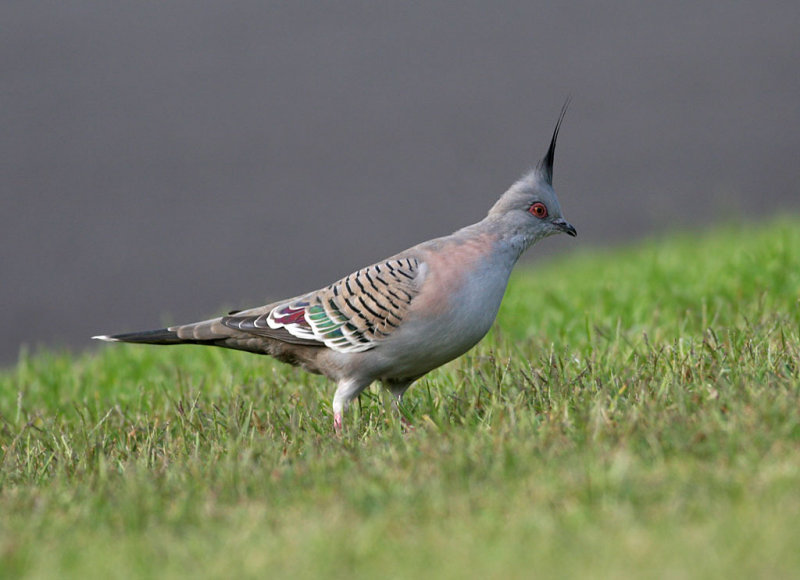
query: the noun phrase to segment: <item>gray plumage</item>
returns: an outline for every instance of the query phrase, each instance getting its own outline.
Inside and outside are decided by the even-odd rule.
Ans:
[[[576,236],[575,229],[564,220],[552,184],[555,145],[566,105],[559,116],[547,153],[538,166],[511,186],[497,201],[483,220],[442,238],[430,240],[356,272],[320,290],[210,320],[146,332],[93,337],[105,341],[157,344],[205,344],[269,355],[277,359],[326,376],[338,383],[333,403],[335,430],[342,429],[342,414],[354,398],[373,381],[380,380],[399,402],[412,381],[469,350],[487,333],[496,316],[511,272],[521,253],[542,238],[561,232]]]

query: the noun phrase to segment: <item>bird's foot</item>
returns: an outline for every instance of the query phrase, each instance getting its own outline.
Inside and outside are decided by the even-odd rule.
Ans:
[[[343,430],[343,422],[341,413],[334,413],[334,430],[336,434],[341,435]]]

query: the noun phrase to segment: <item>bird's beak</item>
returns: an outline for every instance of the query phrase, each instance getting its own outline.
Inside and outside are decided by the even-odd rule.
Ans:
[[[577,231],[572,225],[562,218],[558,218],[552,222],[559,230],[573,237],[577,237]]]

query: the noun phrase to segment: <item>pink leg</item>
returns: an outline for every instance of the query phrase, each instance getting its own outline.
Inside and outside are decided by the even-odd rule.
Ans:
[[[347,410],[350,403],[371,381],[361,379],[351,378],[340,380],[337,384],[337,389],[334,395],[332,407],[334,412],[334,429],[336,433],[340,435],[343,430],[343,415]]]

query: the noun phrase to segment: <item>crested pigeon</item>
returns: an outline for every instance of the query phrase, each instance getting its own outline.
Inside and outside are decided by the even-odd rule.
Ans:
[[[465,353],[483,338],[495,320],[511,272],[520,255],[535,242],[558,232],[576,236],[576,229],[562,217],[561,208],[551,184],[556,141],[567,104],[563,105],[547,151],[537,166],[519,179],[496,202],[483,220],[443,237],[427,241],[353,273],[324,288],[303,295],[200,322],[149,331],[92,337],[103,341],[156,344],[192,344],[211,345],[270,355],[278,360],[330,378],[338,384],[333,398],[334,430],[341,433],[344,412],[361,391],[377,380],[392,393],[396,407],[411,384],[423,375]]]

